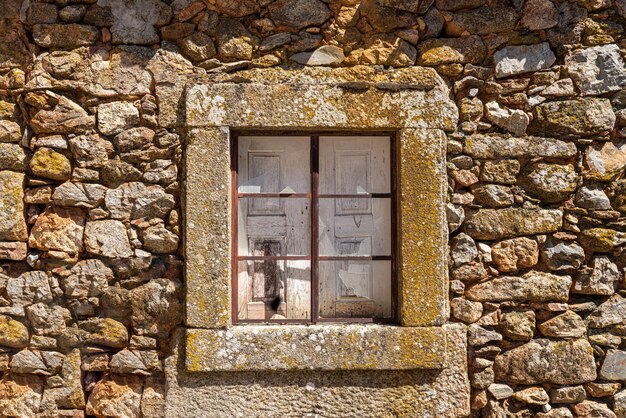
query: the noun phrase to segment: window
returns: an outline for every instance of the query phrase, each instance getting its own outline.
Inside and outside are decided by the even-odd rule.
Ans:
[[[189,82],[184,89],[184,113],[174,106],[163,111],[183,116],[187,134],[184,177],[185,291],[186,311],[185,363],[187,372],[294,370],[397,370],[444,367],[448,353],[465,353],[465,343],[451,335],[446,324],[449,310],[446,244],[447,236],[445,206],[447,189],[445,160],[446,132],[456,129],[458,113],[446,83],[431,68],[413,67],[391,71],[319,68],[311,67],[300,72],[273,67],[233,75],[221,74]],[[322,204],[322,199],[312,191],[313,176],[318,176],[317,187],[321,187],[321,171],[314,172],[309,156],[318,155],[321,170],[321,147],[331,131],[370,132],[372,136],[383,136],[382,131],[389,133],[390,166],[391,200],[391,247],[392,285],[391,312],[395,327],[384,324],[339,324],[233,326],[238,320],[238,291],[234,291],[238,255],[231,241],[237,239],[233,207],[239,203],[237,183],[230,178],[238,162],[236,133],[260,128],[267,141],[270,130],[303,129],[319,133],[317,154],[310,135],[300,135],[309,146],[301,150],[311,185],[301,198]],[[290,184],[274,184],[275,196],[259,196],[271,202],[252,206],[252,211],[281,211],[281,201],[295,200],[297,191],[284,190],[293,197],[281,199],[281,191]],[[280,239],[268,239],[267,244],[254,244],[253,253],[289,253]],[[322,277],[311,270],[322,263],[321,254],[314,255],[308,245],[311,261],[308,283],[320,287]],[[261,152],[256,162],[280,173],[287,167],[282,160],[268,158]],[[311,306],[309,318],[290,320],[302,323],[321,322],[327,317],[314,312]],[[268,267],[267,274],[279,278],[268,284],[268,295],[273,294],[272,283],[280,285],[282,271],[274,272]],[[338,246],[340,252],[354,252],[358,244],[347,241]],[[362,290],[358,288],[343,293],[343,298],[356,299]],[[321,226],[321,219],[310,214],[309,223],[312,238],[314,224]],[[360,209],[356,202],[338,208],[347,211]],[[372,191],[368,197],[374,210],[374,199],[386,199]],[[303,296],[312,304],[318,292],[310,291]],[[373,322],[374,318],[364,316],[347,320]],[[263,293],[258,286],[256,298],[267,298],[263,281]],[[257,184],[258,189],[271,186],[271,182]],[[370,181],[378,179],[370,166]],[[338,199],[353,199],[345,194]],[[341,178],[351,178],[346,171]]]
[[[307,323],[348,321],[353,322],[390,322],[396,319],[395,238],[395,215],[393,140],[392,135],[233,135],[231,154],[233,218],[233,284],[233,319],[238,322]]]

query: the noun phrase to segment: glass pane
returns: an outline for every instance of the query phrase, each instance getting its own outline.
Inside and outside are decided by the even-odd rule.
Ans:
[[[335,199],[325,198],[320,200],[319,212],[320,216],[319,235],[320,255],[358,255],[391,256],[391,199],[351,198],[341,198]]]
[[[390,193],[390,138],[381,136],[360,136],[358,137],[320,137],[319,158],[320,193],[326,194]]]
[[[320,281],[320,305],[319,310],[321,318],[390,318],[392,314],[391,309],[391,261],[320,261],[319,275]]]
[[[310,255],[311,238],[310,211],[310,200],[305,198],[240,198],[238,202],[238,256],[265,256]]]
[[[267,320],[294,319],[303,320],[310,319],[311,297],[311,291],[310,280],[311,276],[310,261],[306,260],[274,260],[252,261],[238,261],[238,320]]]
[[[247,136],[238,138],[238,192],[243,193],[308,193],[310,189],[310,137],[293,137]]]

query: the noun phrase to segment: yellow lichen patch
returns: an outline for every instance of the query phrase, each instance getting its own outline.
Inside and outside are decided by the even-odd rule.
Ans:
[[[0,315],[0,346],[4,346],[14,348],[22,348],[28,346],[29,336],[28,330],[25,325],[7,316]]]
[[[0,172],[0,189],[2,192],[0,195],[0,209],[1,213],[0,220],[0,240],[25,241],[28,237],[26,222],[24,216],[23,192],[24,174],[6,170]]]
[[[626,234],[614,230],[601,228],[592,228],[584,231],[581,235],[581,243],[587,248],[595,252],[609,252],[616,246],[626,242]]]
[[[402,130],[400,137],[400,223],[399,227],[400,237],[400,313],[402,324],[406,326],[418,326],[439,325],[446,321],[447,313],[447,272],[445,255],[441,250],[446,244],[445,219],[443,205],[445,193],[445,187],[439,174],[442,169],[445,138],[442,132],[423,130]]]
[[[2,100],[0,100],[0,118],[8,118],[12,117],[16,115],[16,106],[14,103],[10,103]]]
[[[62,154],[55,151],[49,148],[42,147],[37,150],[33,156],[29,164],[30,168],[34,175],[55,180],[66,180],[70,178],[71,172],[71,165],[69,159]]]

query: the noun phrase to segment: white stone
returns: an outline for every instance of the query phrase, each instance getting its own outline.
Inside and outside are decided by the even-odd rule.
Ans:
[[[566,78],[558,81],[546,87],[540,94],[546,97],[564,97],[571,96],[575,95],[574,85],[571,78]]]
[[[146,166],[143,176],[144,180],[149,183],[159,183],[165,185],[172,183],[177,179],[178,170],[176,164],[171,160],[155,160]]]
[[[132,256],[133,254],[125,227],[122,222],[114,220],[103,220],[99,221],[88,222],[85,228],[85,232],[84,237],[86,250],[90,253],[96,255],[111,258],[124,258]]]
[[[585,256],[584,250],[581,246],[574,242],[563,241],[551,238],[549,238],[544,245],[541,253],[541,257],[546,266],[549,270],[556,271],[578,269],[584,260]]]
[[[454,266],[459,266],[470,262],[478,256],[478,251],[474,240],[469,236],[464,233],[461,233],[451,240],[451,256]]]
[[[497,51],[494,56],[496,65],[496,77],[499,78],[546,69],[552,66],[556,60],[555,56],[547,42],[535,45],[508,46]]]
[[[505,107],[501,107],[496,101],[491,101],[486,104],[486,114],[488,119],[493,123],[508,131],[520,136],[524,135],[530,122],[529,116],[523,111],[518,109],[512,110]]]
[[[113,280],[114,276],[113,272],[100,260],[97,259],[81,260],[71,268],[71,275],[62,279],[65,291],[65,295],[69,298],[86,298],[98,296],[107,290],[109,281]]]
[[[573,293],[592,295],[610,295],[614,294],[619,282],[623,275],[619,270],[616,264],[610,260],[607,256],[596,256],[591,262],[589,267],[585,267],[579,270],[578,274],[574,281],[571,291]]]
[[[110,363],[111,370],[115,373],[128,374],[151,375],[150,374],[140,355],[141,352],[129,350],[122,350],[112,356]]]
[[[487,389],[491,395],[495,398],[499,400],[508,398],[512,396],[514,392],[512,388],[505,384],[499,384],[495,383],[490,385]]]
[[[483,308],[482,303],[478,302],[473,302],[463,298],[459,297],[451,300],[450,305],[452,312],[453,317],[467,323],[472,323],[479,320],[483,312]]]
[[[478,346],[486,344],[490,342],[497,341],[502,341],[502,335],[495,331],[488,330],[476,324],[471,324],[468,328],[468,341],[471,346]]]
[[[593,328],[605,328],[613,325],[626,323],[626,298],[622,298],[617,293],[599,306],[587,317],[588,327]]]
[[[311,52],[305,52],[297,53],[291,56],[290,59],[300,64],[312,66],[325,66],[336,65],[342,62],[345,58],[344,54],[342,49],[336,46],[330,45],[324,45]]]
[[[465,219],[465,212],[463,206],[450,203],[446,204],[446,214],[448,225],[449,232],[452,233],[458,229]]]
[[[69,140],[69,147],[76,162],[79,167],[94,168],[100,168],[104,166],[108,160],[108,157],[114,153],[114,148],[111,142],[96,134],[92,134],[90,135],[82,135]]]
[[[575,202],[578,207],[596,210],[611,210],[611,204],[609,199],[601,186],[595,185],[588,185],[579,188],[576,193],[575,198]]]
[[[565,57],[565,64],[570,75],[583,95],[598,95],[619,90],[626,85],[626,65],[621,57],[619,46],[612,44],[608,45],[602,45],[573,51]]]
[[[49,282],[49,277],[45,272],[39,271],[25,272],[17,278],[9,279],[6,283],[6,294],[13,305],[24,306],[39,302],[49,303],[53,297]]]
[[[105,135],[114,135],[126,129],[133,127],[139,123],[139,111],[131,102],[112,102],[99,105],[97,110],[98,124],[99,131]]]

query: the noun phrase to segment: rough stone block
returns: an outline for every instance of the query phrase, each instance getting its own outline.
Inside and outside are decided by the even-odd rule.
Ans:
[[[92,254],[109,258],[126,258],[133,255],[126,229],[122,222],[115,220],[103,220],[87,222],[84,232],[84,239],[86,251]]]
[[[501,78],[546,69],[552,66],[556,60],[556,58],[550,47],[549,43],[545,42],[540,44],[532,45],[508,46],[497,51],[494,56],[496,67],[495,66],[496,77]]]
[[[597,95],[619,90],[626,85],[626,65],[621,56],[619,47],[614,44],[609,44],[583,49],[573,51],[565,57],[565,65],[567,66],[568,72],[583,95]]]
[[[87,25],[75,24],[36,24],[33,28],[33,39],[35,43],[44,48],[76,48],[82,46],[87,46],[95,44],[100,39],[100,32],[96,27]]]
[[[97,114],[98,116],[98,128],[100,132],[106,135],[115,135],[138,124],[139,122],[139,112],[135,106],[129,102],[112,102],[99,105]]]
[[[527,235],[532,235],[559,231],[562,225],[563,212],[559,210],[509,208],[505,209],[481,209],[469,214],[462,228],[470,236],[475,239],[488,240],[492,240]]]
[[[25,171],[26,167],[27,167],[28,157],[24,149],[17,144],[9,143],[0,143],[0,170],[4,170]]]
[[[547,301],[564,302],[568,300],[569,289],[572,281],[570,276],[559,276],[548,273],[536,271],[531,271],[520,277],[506,276],[500,276],[490,280],[474,285],[466,291],[466,297],[472,300],[484,302],[489,301],[495,302],[500,301],[549,302]]]
[[[484,35],[491,33],[496,33],[513,31],[516,23],[519,17],[517,11],[511,7],[492,7],[484,6],[468,10],[462,10],[452,15],[450,20],[446,25],[446,32],[452,36],[460,36],[466,32],[471,34]],[[464,0],[455,7],[447,7],[450,8],[463,7],[463,5],[472,4],[477,4],[476,1],[472,1]],[[445,2],[450,4],[450,1]]]
[[[29,239],[29,246],[46,251],[52,250],[61,251],[71,254],[75,254],[80,253],[83,249],[83,236],[85,221],[85,215],[80,209],[74,208],[50,208],[40,215],[37,219],[31,231]]]
[[[591,345],[586,339],[553,341],[542,339],[537,339],[508,351],[496,358],[494,367],[496,378],[503,382],[516,383],[528,385],[544,383],[562,385],[578,384],[592,381],[596,379],[596,366]]]
[[[598,135],[605,135],[613,129],[616,119],[609,99],[587,98],[544,103],[535,107],[535,117],[530,129],[535,132],[550,136],[580,136],[584,137]]]
[[[473,135],[465,139],[464,152],[469,155],[475,158],[486,159],[511,158],[536,157],[543,157],[566,158],[575,156],[578,153],[575,144],[550,138],[534,137],[527,137],[523,138],[515,137],[504,137],[496,135]]]
[[[612,381],[622,381],[626,380],[626,351],[610,349],[607,353],[601,368],[600,371],[600,378]]]
[[[25,242],[0,242],[0,259],[12,260],[17,261],[26,259],[27,254],[27,246]]]
[[[63,96],[55,96],[54,99],[59,101],[52,110],[39,110],[32,118],[30,122],[31,126],[35,132],[39,134],[44,133],[83,133],[94,128],[94,118],[88,114],[81,106],[74,102]]]
[[[38,376],[18,376],[12,376],[12,379],[4,379],[0,381],[0,409],[6,416],[36,416],[40,411],[40,407],[43,390],[43,382]]]
[[[19,142],[22,136],[21,133],[21,129],[19,125],[15,122],[8,120],[0,120],[0,142]]]
[[[419,65],[432,66],[457,63],[464,64],[468,63],[477,64],[481,63],[486,52],[484,44],[479,36],[471,36],[462,38],[436,39],[430,39],[420,43],[418,46],[418,51],[419,57],[417,63]]]
[[[24,178],[24,174],[10,171],[0,171],[0,240],[23,241],[27,240],[28,236],[25,218],[24,217],[24,206],[23,202],[24,194],[23,190]]]

